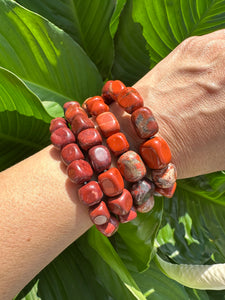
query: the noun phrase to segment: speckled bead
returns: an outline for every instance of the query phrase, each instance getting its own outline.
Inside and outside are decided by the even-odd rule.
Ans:
[[[74,143],[76,141],[75,137],[73,133],[69,128],[65,127],[61,127],[57,129],[51,134],[51,141],[54,146],[58,149],[62,149],[64,146],[70,143]]]
[[[118,97],[117,101],[122,108],[128,113],[131,114],[137,109],[143,106],[144,103],[142,98],[140,94],[137,91],[137,90],[131,87],[126,87],[126,88],[122,90],[118,96]]]
[[[111,156],[109,151],[108,148],[102,145],[97,145],[99,146],[95,146],[89,149],[88,154],[91,165],[95,172],[99,174],[100,173],[110,168],[111,162]]]
[[[84,156],[78,145],[75,143],[69,143],[71,144],[67,144],[61,151],[61,158],[64,164],[69,165],[72,161],[80,159],[84,159]]]
[[[54,119],[53,120],[52,118],[49,129],[51,133],[57,129],[63,127],[67,127],[67,124],[65,119],[60,117]]]
[[[109,197],[113,197],[118,195],[121,194],[124,188],[124,182],[122,177],[118,169],[116,168],[111,168],[103,173],[101,173],[98,177],[98,181],[105,195]]]
[[[127,189],[123,189],[123,190],[122,194],[112,198],[108,198],[107,204],[110,211],[115,214],[118,215],[127,215],[133,205],[133,201],[132,197],[130,193]]]
[[[146,174],[146,168],[141,158],[136,152],[132,151],[128,151],[126,152],[120,156],[117,162],[117,166],[120,172],[127,182],[135,182],[143,178]]]
[[[115,156],[118,156],[125,152],[129,150],[129,144],[127,140],[125,135],[121,132],[118,132],[108,137],[106,141],[109,148]]]
[[[102,225],[96,225],[96,227],[101,233],[107,237],[110,237],[118,230],[119,226],[119,222],[117,218],[111,215],[109,221],[106,223]]]
[[[111,80],[106,82],[102,89],[102,96],[106,104],[110,104],[112,102],[117,100],[118,96],[125,87],[125,86],[121,81],[117,80]]]
[[[102,138],[100,134],[97,129],[93,128],[89,128],[82,131],[78,134],[77,139],[81,148],[86,151],[92,147],[96,145],[100,145],[102,142]]]
[[[131,120],[136,132],[140,138],[146,139],[151,137],[155,135],[158,131],[158,125],[154,117],[152,112],[149,108],[145,107],[140,107],[132,113],[131,118]]]
[[[160,137],[154,137],[144,142],[140,147],[140,154],[142,158],[147,165],[150,169],[162,169],[166,167],[167,165],[171,160],[171,153],[170,149],[168,145],[164,139]]]
[[[167,188],[161,188],[156,186],[155,191],[155,192],[160,194],[168,198],[172,198],[176,189],[176,181],[171,187]]]
[[[71,101],[64,103],[63,107],[64,111],[64,113],[65,113],[69,106],[74,105],[78,107],[80,107],[80,103],[76,101]]]
[[[138,206],[136,206],[137,211],[142,213],[146,213],[150,211],[151,211],[154,206],[154,198],[152,195],[149,199],[148,197],[148,200],[142,204]]]
[[[110,217],[110,213],[105,202],[103,201],[102,201],[96,205],[90,207],[89,210],[89,214],[90,218],[95,225],[100,225],[104,224],[109,221]]]
[[[65,112],[65,117],[67,121],[71,124],[75,116],[79,115],[83,115],[87,116],[86,112],[79,106],[75,104],[76,105],[69,105]]]
[[[129,214],[124,215],[120,215],[118,216],[119,218],[120,223],[125,223],[129,222],[133,220],[137,217],[137,213],[135,207],[132,207],[128,213]]]
[[[88,118],[87,114],[85,112],[85,115],[79,114],[75,116],[74,117],[71,125],[71,129],[75,135],[77,135],[82,131],[89,128],[94,128],[94,124],[92,120]]]
[[[94,97],[90,97],[85,100],[82,105],[82,107],[85,111],[89,113],[92,105],[97,101],[99,101],[104,102],[103,98],[100,96],[92,96]]]
[[[91,115],[94,116],[96,116],[104,112],[108,112],[109,110],[109,106],[104,102],[103,98],[99,96],[95,96],[95,97],[88,98],[84,103],[83,106],[86,107],[87,112]]]
[[[140,180],[132,185],[130,189],[131,194],[133,198],[134,205],[137,206],[141,205],[145,202],[148,201],[149,198],[151,198],[155,190],[155,186],[153,182],[146,178],[144,178]]]
[[[94,205],[100,202],[103,196],[103,193],[97,181],[91,181],[89,182],[83,186],[78,190],[78,194],[79,198],[85,205],[90,206]]]
[[[163,188],[170,188],[175,182],[177,178],[177,171],[175,165],[171,163],[169,163],[166,168],[159,170],[152,170],[151,175],[154,182],[158,187]]]
[[[68,177],[69,177],[71,181],[77,184],[81,184],[90,180],[93,174],[93,171],[90,165],[87,161],[83,160],[76,160],[72,162],[71,162],[68,167],[67,170]]]
[[[96,117],[96,121],[104,137],[108,137],[113,134],[120,131],[120,126],[118,121],[113,113],[109,112],[104,112]]]

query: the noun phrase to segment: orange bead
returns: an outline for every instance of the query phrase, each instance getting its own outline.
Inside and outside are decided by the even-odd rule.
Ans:
[[[75,104],[73,105],[74,104],[70,105],[69,105],[65,112],[65,117],[67,121],[71,124],[74,117],[79,114],[87,116],[86,112],[79,106]]]
[[[108,137],[113,134],[120,131],[120,126],[118,121],[114,115],[113,113],[109,112],[104,112],[96,117],[96,121],[99,127],[102,132],[102,134],[106,137]]]
[[[102,189],[102,190],[107,196],[112,197],[119,195],[123,191],[124,187],[124,182],[122,177],[118,169],[116,168],[111,168],[98,176],[98,181]]]
[[[124,215],[120,215],[119,218],[120,223],[125,223],[129,222],[133,220],[137,217],[137,213],[135,207],[132,207],[130,211],[129,210],[128,214]]]
[[[125,89],[125,86],[121,81],[117,80],[114,81],[112,80],[106,82],[102,89],[102,97],[103,97],[106,104],[110,104],[111,102],[116,101],[120,92],[124,89]]]
[[[119,226],[119,222],[116,217],[112,216],[111,216],[108,222],[102,225],[96,225],[96,227],[101,233],[107,237],[110,237],[118,230]]]
[[[160,194],[168,198],[172,198],[174,193],[176,189],[176,182],[169,188],[160,188],[156,186],[155,191],[155,192]]]
[[[124,215],[128,214],[133,205],[133,201],[132,197],[130,193],[127,189],[124,189],[122,193],[122,194],[112,198],[108,198],[107,204],[110,211],[115,214],[118,215]]]
[[[160,137],[154,137],[144,142],[140,147],[140,154],[143,159],[150,169],[161,169],[167,166],[171,159],[171,152],[168,145],[164,139]]]
[[[98,145],[100,145],[102,142],[102,138],[100,134],[97,129],[93,128],[89,128],[82,131],[78,134],[77,139],[81,148],[86,151],[92,147]]]
[[[103,196],[103,193],[99,185],[96,181],[91,181],[81,187],[78,191],[78,195],[80,200],[81,201],[86,205],[91,206],[96,204],[100,202]]]
[[[63,107],[64,111],[64,113],[65,113],[69,106],[74,105],[78,107],[80,107],[80,106],[79,102],[75,101],[71,101],[64,103]]]
[[[90,111],[90,114],[93,116],[97,116],[102,113],[104,112],[108,112],[109,110],[109,106],[102,101],[96,101],[96,102],[92,104]]]
[[[93,96],[95,97],[90,97],[84,101],[84,104],[83,102],[82,106],[85,110],[86,111],[89,113],[91,113],[91,111],[92,105],[96,103],[97,102],[105,103],[104,102],[104,101],[102,97],[100,96]]]
[[[107,138],[107,140],[106,141],[109,148],[113,153],[113,154],[117,156],[125,152],[129,149],[129,144],[127,140],[125,135],[123,133],[119,132],[117,133],[116,133]]]
[[[103,201],[102,201],[96,205],[89,208],[89,215],[93,223],[97,225],[101,225],[104,224],[109,221],[110,217],[110,213],[105,202]]]
[[[143,106],[143,100],[141,96],[137,91],[137,90],[131,87],[126,87],[128,88],[123,89],[119,95],[117,101],[119,104],[126,112],[131,114],[132,113],[137,109]]]

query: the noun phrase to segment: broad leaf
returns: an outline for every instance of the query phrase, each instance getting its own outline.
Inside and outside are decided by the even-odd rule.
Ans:
[[[32,10],[43,16],[61,28],[66,32],[81,46],[96,65],[105,79],[108,76],[111,66],[113,58],[113,44],[109,29],[110,20],[115,7],[115,1],[101,0],[85,0],[85,6],[83,0],[41,0],[43,1],[35,0],[18,0],[17,2],[31,10]]]
[[[115,34],[117,30],[119,22],[119,19],[122,11],[127,0],[116,0],[116,7],[114,11],[113,15],[111,19],[110,26],[110,32],[112,37],[114,37]]]
[[[54,101],[61,104],[69,100],[83,101],[86,97],[96,94],[101,89],[102,82],[98,72],[94,65],[77,43],[60,29],[45,19],[23,8],[14,2],[9,0],[2,0],[0,3],[0,18],[1,22],[0,33],[0,66],[10,70],[23,80],[39,97],[41,100]]]

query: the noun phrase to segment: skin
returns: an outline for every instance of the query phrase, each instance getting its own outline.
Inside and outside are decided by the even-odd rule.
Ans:
[[[145,104],[153,111],[160,128],[159,134],[168,142],[172,153],[172,160],[177,166],[179,178],[185,178],[225,169],[224,151],[225,145],[225,78],[224,74],[225,64],[225,31],[222,30],[211,34],[200,37],[192,37],[180,44],[174,51],[138,82],[134,86],[144,98]],[[16,165],[0,173],[0,187],[1,193],[0,210],[1,214],[0,221],[0,300],[7,300],[12,298],[42,269],[70,244],[92,226],[85,206],[77,200],[77,186],[70,182],[67,176],[65,166],[61,163],[58,151],[50,146]],[[133,150],[137,150],[141,141],[136,135],[130,123],[129,116],[120,109],[117,104],[112,104],[112,112],[116,112],[122,130],[127,136]]]

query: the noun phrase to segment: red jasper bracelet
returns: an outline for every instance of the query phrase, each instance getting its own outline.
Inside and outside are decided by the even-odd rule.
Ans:
[[[75,101],[64,103],[65,118],[56,118],[51,121],[50,128],[52,144],[61,152],[62,161],[67,167],[67,174],[71,181],[81,186],[78,190],[79,200],[89,207],[89,214],[92,221],[100,232],[109,237],[117,231],[119,224],[131,221],[137,216],[136,210],[140,212],[148,212],[154,207],[154,195],[172,197],[176,187],[176,167],[170,162],[171,154],[168,144],[160,137],[154,136],[158,131],[158,125],[150,109],[144,106],[143,100],[139,93],[133,88],[127,87],[119,80],[105,82],[102,91],[102,95],[88,98],[81,107],[79,103]],[[114,114],[110,112],[109,103],[117,102],[127,113],[131,114],[131,121],[138,136],[145,140],[140,146],[140,155],[131,150],[125,135],[120,130],[120,125]],[[118,157],[117,168],[111,166],[111,153]],[[151,179],[146,178],[147,168],[151,169]],[[124,188],[124,180],[130,183],[129,190]],[[98,177],[97,181],[92,179],[94,172]],[[95,128],[95,122],[97,123],[99,130]],[[104,141],[108,148],[103,145]],[[92,116],[92,121],[88,116]]]

